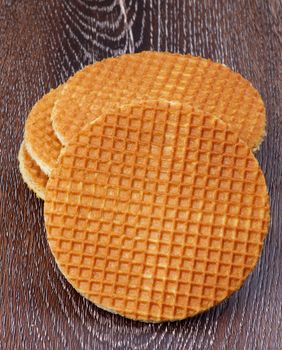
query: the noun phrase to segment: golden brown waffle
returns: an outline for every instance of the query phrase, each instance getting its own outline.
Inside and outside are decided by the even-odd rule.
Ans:
[[[61,92],[62,86],[60,86],[42,97],[33,107],[26,121],[24,138],[26,147],[29,153],[45,174],[49,175],[52,169],[55,165],[61,149],[61,144],[57,138],[53,130],[51,120],[51,114],[55,101]]]
[[[19,168],[24,181],[31,190],[40,198],[44,200],[45,194],[45,190],[48,178],[41,170],[34,160],[31,158],[26,149],[24,142],[22,142],[19,152],[18,158],[19,162]]]
[[[177,101],[189,103],[196,108],[219,117],[231,126],[233,131],[239,133],[241,138],[253,149],[258,147],[265,133],[265,110],[263,102],[257,90],[239,74],[232,71],[225,66],[203,58],[177,54],[153,52],[142,52],[142,53],[124,55],[118,58],[110,58],[89,66],[78,72],[67,82],[61,95],[58,99],[52,113],[53,126],[57,136],[63,144],[67,144],[76,133],[87,123],[114,107],[132,102],[137,99],[164,99],[170,101]]]
[[[156,322],[160,321],[182,319],[206,310],[224,299],[240,287],[257,262],[267,230],[269,217],[268,196],[264,177],[256,160],[249,148],[220,119],[195,111],[191,107],[161,102],[144,103],[125,107],[99,118],[81,131],[62,153],[58,165],[52,172],[47,185],[45,207],[45,220],[49,244],[62,273],[80,293],[100,307],[133,319]]]

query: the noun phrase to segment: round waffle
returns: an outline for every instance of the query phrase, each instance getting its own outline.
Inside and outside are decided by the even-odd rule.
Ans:
[[[57,138],[53,130],[51,120],[51,114],[55,101],[61,92],[62,86],[59,87],[51,91],[40,99],[33,107],[27,119],[25,126],[25,133],[24,138],[26,147],[29,153],[39,166],[44,173],[48,175],[50,174],[51,170],[55,165],[61,149],[61,144]]]
[[[219,117],[231,126],[233,131],[239,133],[241,138],[253,149],[257,148],[262,140],[265,131],[265,110],[263,102],[257,90],[239,74],[232,71],[224,65],[199,57],[177,54],[153,52],[144,52],[140,53],[124,55],[118,58],[111,58],[88,66],[74,75],[66,84],[61,95],[57,100],[52,113],[53,127],[57,136],[63,144],[67,144],[76,133],[86,124],[110,109],[134,100],[157,99],[163,99],[188,103],[201,110],[205,113],[210,113]]]
[[[73,286],[84,296],[102,308],[133,319],[155,322],[185,318],[206,310],[224,299],[240,287],[257,262],[267,230],[269,217],[268,198],[264,177],[256,160],[249,148],[221,120],[177,103],[158,102],[147,102],[121,108],[97,119],[81,131],[62,153],[57,166],[52,172],[47,187],[44,213],[48,239],[51,250],[62,272]]]
[[[26,149],[24,142],[23,141],[20,147],[18,158],[19,162],[19,168],[24,181],[31,190],[40,198],[44,200],[45,194],[45,190],[48,179],[48,177],[43,173],[39,167],[32,158],[31,158]]]

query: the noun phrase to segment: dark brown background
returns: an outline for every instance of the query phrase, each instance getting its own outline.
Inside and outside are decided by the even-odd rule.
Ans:
[[[0,349],[247,349],[282,349],[281,303],[282,299],[281,271],[282,267],[281,233],[282,229],[281,176],[282,171],[281,84],[281,38],[282,6],[280,0],[193,0],[158,1],[152,0],[87,1],[76,0],[0,0],[0,136],[1,140],[0,161],[0,249]],[[130,321],[100,310],[77,294],[58,271],[47,245],[42,216],[43,202],[36,199],[23,183],[20,176],[16,157],[22,139],[24,122],[31,107],[42,94],[65,80],[78,69],[96,60],[130,51],[139,51],[147,49],[164,50],[200,55],[225,63],[250,80],[262,95],[266,105],[268,121],[266,138],[257,156],[265,174],[271,197],[272,221],[261,259],[242,289],[221,305],[197,317],[172,324],[144,324]]]

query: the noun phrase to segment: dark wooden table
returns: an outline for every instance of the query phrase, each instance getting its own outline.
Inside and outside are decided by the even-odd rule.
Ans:
[[[0,0],[0,165],[0,343],[0,349],[226,349],[282,349],[282,326],[281,322],[282,288],[281,276],[282,264],[282,194],[282,119],[281,62],[282,46],[281,39],[282,7],[281,0],[138,0]],[[47,245],[43,221],[43,202],[38,200],[23,183],[18,169],[17,154],[23,134],[23,127],[28,111],[43,93],[63,82],[74,72],[93,61],[122,53],[154,49],[200,55],[226,64],[250,80],[263,96],[267,111],[267,136],[257,156],[266,177],[271,199],[271,225],[262,256],[256,268],[242,288],[229,299],[217,307],[197,317],[180,322],[159,324],[145,324],[130,321],[100,310],[75,292],[58,271]]]

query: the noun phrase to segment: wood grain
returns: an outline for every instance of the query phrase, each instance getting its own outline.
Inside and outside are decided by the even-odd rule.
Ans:
[[[282,284],[281,280],[282,250],[281,234],[282,230],[282,142],[281,89],[282,5],[280,0],[115,0],[92,1],[88,0],[0,0],[0,131],[1,135],[0,164],[0,301],[0,349],[282,349],[281,311],[282,303]],[[23,126],[28,112],[37,99],[51,88],[56,86],[80,68],[96,60],[126,52],[142,51],[146,49],[165,50],[200,55],[225,63],[248,78],[261,93],[266,104],[268,121],[266,138],[257,156],[265,174],[271,198],[271,225],[262,256],[255,270],[241,289],[221,305],[197,317],[180,322],[159,324],[144,324],[127,320],[100,310],[77,294],[58,271],[47,245],[42,217],[43,203],[32,194],[22,182],[16,158],[23,133]]]

